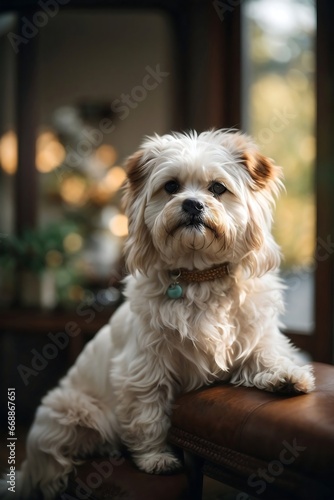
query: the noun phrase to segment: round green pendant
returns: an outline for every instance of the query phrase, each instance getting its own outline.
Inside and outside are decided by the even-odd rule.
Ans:
[[[177,299],[182,297],[183,291],[182,287],[178,284],[171,284],[168,288],[167,290],[167,294],[168,298],[173,299]]]

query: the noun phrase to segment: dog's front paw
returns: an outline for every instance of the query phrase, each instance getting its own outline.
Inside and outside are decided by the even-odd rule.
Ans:
[[[258,373],[254,380],[254,385],[258,388],[273,392],[292,393],[308,393],[315,389],[315,381],[312,370],[309,366],[298,367],[297,365],[292,368],[288,369],[279,369],[274,372],[273,371]]]
[[[170,473],[176,471],[182,467],[181,461],[172,453],[168,451],[162,452],[151,452],[135,455],[133,457],[134,460],[139,469],[147,473],[155,474],[159,474]]]

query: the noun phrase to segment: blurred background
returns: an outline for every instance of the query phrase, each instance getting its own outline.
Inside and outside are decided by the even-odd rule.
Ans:
[[[124,180],[123,159],[135,150],[144,134],[167,133],[174,125],[177,83],[173,33],[166,14],[155,12],[94,11],[62,11],[47,18],[47,12],[30,20],[39,32],[32,38],[33,30],[27,17],[22,21],[23,40],[13,37],[19,32],[17,15],[9,12],[1,16],[1,55],[2,59],[0,164],[1,228],[1,306],[10,307],[17,303],[20,307],[69,308],[91,296],[92,291],[107,283],[120,261],[123,239],[127,232],[126,218],[121,214],[119,188]],[[252,134],[264,153],[283,166],[287,191],[278,203],[274,231],[284,254],[283,269],[289,281],[296,273],[303,274],[300,299],[288,311],[286,322],[289,327],[312,330],[313,324],[311,301],[313,295],[312,266],[315,244],[314,166],[315,154],[315,93],[314,89],[316,10],[312,0],[248,0],[242,4],[242,62],[243,66],[241,123],[230,123]],[[37,185],[29,202],[36,206],[34,224],[22,228],[21,234],[15,236],[15,178],[18,166],[16,121],[15,64],[19,53],[36,41],[34,120],[36,131],[34,180],[27,178],[26,191],[34,181]],[[118,296],[115,290],[106,288],[105,299],[113,302]],[[217,17],[223,14],[223,8],[213,2]],[[16,273],[21,273],[21,286],[17,287]]]
[[[125,158],[135,151],[144,135],[194,128],[200,131],[212,127],[236,127],[253,135],[261,150],[283,167],[286,189],[276,207],[274,232],[284,255],[281,274],[288,286],[286,293],[286,314],[282,319],[287,334],[313,359],[332,362],[332,268],[331,219],[327,214],[332,192],[326,119],[320,134],[325,143],[319,148],[319,113],[326,109],[330,49],[324,38],[319,38],[319,23],[326,22],[328,1],[317,3],[311,0],[245,0],[241,2],[200,0],[124,2],[108,1],[35,2],[2,0],[0,7],[0,282],[1,373],[6,386],[17,386],[19,419],[29,421],[41,395],[54,384],[98,328],[105,323],[122,299],[120,281],[124,273],[122,246],[127,233],[127,221],[122,212],[120,189],[125,177],[123,166]]]
[[[107,285],[121,258],[123,238],[127,233],[127,221],[121,213],[119,189],[125,177],[122,165],[126,156],[134,152],[144,134],[163,133],[172,127],[173,78],[175,71],[171,49],[172,41],[169,24],[163,15],[153,12],[93,11],[59,12],[40,31],[35,53],[36,63],[34,110],[36,125],[34,179],[28,178],[24,189],[30,190],[30,184],[35,182],[36,186],[28,203],[36,205],[33,224],[23,226],[18,238],[12,239],[15,232],[15,176],[17,172],[17,132],[15,128],[15,64],[18,56],[9,42],[8,32],[17,32],[17,15],[8,13],[2,16],[3,35],[1,48],[4,61],[2,77],[2,132],[0,141],[1,187],[1,227],[3,232],[1,251],[2,264],[1,291],[2,304],[9,307],[16,303],[22,306],[40,306],[46,308],[70,308],[105,288],[105,301],[114,302],[118,297],[117,292]],[[23,287],[16,287],[15,276],[19,271],[24,278]]]

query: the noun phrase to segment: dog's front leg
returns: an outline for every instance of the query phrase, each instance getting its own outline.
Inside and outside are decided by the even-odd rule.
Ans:
[[[180,468],[181,464],[179,460],[171,451],[166,443],[167,433],[170,426],[170,421],[169,417],[172,401],[171,389],[168,383],[160,382],[156,382],[152,385],[146,386],[147,381],[145,375],[142,381],[137,380],[135,384],[131,383],[131,379],[122,390],[121,401],[117,409],[117,416],[120,427],[121,439],[127,448],[131,453],[132,457],[138,468],[148,473],[162,473],[171,471]]]

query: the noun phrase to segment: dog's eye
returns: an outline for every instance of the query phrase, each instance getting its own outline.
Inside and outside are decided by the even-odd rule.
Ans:
[[[220,195],[224,193],[227,189],[225,185],[221,183],[217,182],[213,182],[209,189],[213,194]]]
[[[171,180],[166,183],[164,187],[166,192],[170,194],[174,194],[178,191],[180,187],[177,181],[173,180]]]

